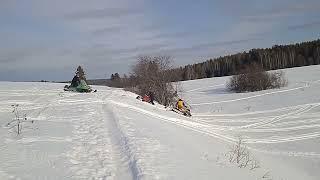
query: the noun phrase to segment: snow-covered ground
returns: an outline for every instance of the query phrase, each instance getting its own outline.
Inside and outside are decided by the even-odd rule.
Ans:
[[[215,78],[182,82],[180,95],[191,105],[193,117],[188,118],[167,110],[163,106],[147,104],[136,100],[134,94],[118,89],[106,87],[96,87],[97,93],[80,94],[62,91],[64,84],[0,82],[0,179],[182,179],[201,179],[284,180],[318,180],[320,175],[320,65],[285,70],[289,83],[288,87],[258,92],[235,94],[226,91],[225,84],[229,77]],[[233,144],[238,141],[239,137],[243,139],[250,152],[250,156],[259,162],[260,167],[252,170],[248,167],[240,168],[235,164],[229,162],[226,156]],[[27,118],[35,122],[23,125],[22,134],[17,136],[13,129],[9,129],[6,125],[13,117],[11,104],[19,104],[20,114],[27,114]]]

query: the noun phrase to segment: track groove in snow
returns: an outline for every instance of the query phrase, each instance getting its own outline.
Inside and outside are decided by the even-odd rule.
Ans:
[[[259,97],[268,95],[272,95],[275,94],[288,92],[297,90],[307,88],[305,87],[309,87],[306,85],[304,86],[293,88],[282,90],[271,92],[260,94],[255,95],[247,97],[240,98],[227,100],[214,102],[202,103],[192,103],[189,105],[194,106],[210,105],[215,104],[226,103],[239,101],[246,100]]]
[[[127,164],[128,169],[130,172],[130,178],[135,180],[139,180],[142,173],[140,169],[137,164],[137,160],[135,157],[134,153],[131,148],[129,144],[129,140],[127,136],[124,134],[114,113],[111,108],[108,104],[104,104],[104,106],[107,111],[109,118],[110,116],[109,123],[109,124],[112,129],[112,134],[113,139],[119,147],[119,153],[122,158],[122,161]]]
[[[73,150],[66,154],[70,158],[70,162],[74,165],[71,168],[72,173],[76,179],[85,179],[89,178],[98,179],[126,179],[131,178],[131,174],[127,169],[121,153],[117,152],[121,149],[117,143],[118,139],[113,139],[115,126],[109,126],[112,125],[113,118],[106,110],[101,100],[99,101],[91,99],[93,102],[82,104],[79,100],[75,101],[73,111],[78,112],[77,107],[82,108],[85,113],[80,114],[79,117],[74,117],[73,123],[74,125]],[[72,103],[72,98],[64,102]]]
[[[230,143],[235,143],[239,137],[235,136],[233,137],[231,136],[223,135],[223,131],[251,132],[282,132],[320,127],[320,124],[311,125],[305,126],[299,126],[288,128],[282,128],[274,129],[276,128],[256,129],[256,128],[276,123],[287,117],[294,116],[298,116],[307,112],[314,108],[319,107],[320,103],[315,103],[295,106],[293,107],[281,108],[280,111],[287,110],[291,110],[290,112],[273,118],[270,120],[263,120],[260,122],[251,124],[247,126],[232,127],[224,126],[217,126],[201,121],[201,119],[196,119],[193,121],[175,118],[164,116],[142,109],[127,104],[114,101],[111,101],[111,103],[155,118],[189,129],[193,131],[213,137],[218,138]],[[294,136],[274,136],[261,139],[251,138],[244,137],[244,141],[248,144],[258,144],[281,143],[311,139],[320,137],[320,132],[315,132],[313,133],[301,134]],[[296,156],[306,156],[319,157],[319,154],[315,153],[290,153]],[[272,154],[285,154],[277,151],[277,153],[269,152]],[[261,152],[263,151],[249,147],[252,149]],[[268,153],[264,151],[263,152]]]

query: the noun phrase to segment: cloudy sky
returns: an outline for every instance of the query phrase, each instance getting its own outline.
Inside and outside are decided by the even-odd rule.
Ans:
[[[88,78],[105,78],[116,72],[122,73],[128,73],[137,56],[144,55],[168,55],[173,57],[175,66],[205,61],[206,59],[244,51],[253,48],[261,48],[270,47],[275,44],[285,44],[318,39],[320,34],[320,0],[192,0],[0,0],[0,80],[12,81],[47,80],[71,80],[77,65],[81,65],[85,68]]]

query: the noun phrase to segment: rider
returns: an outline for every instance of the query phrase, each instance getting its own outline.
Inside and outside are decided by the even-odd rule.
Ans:
[[[187,116],[191,116],[190,109],[187,107],[182,99],[179,99],[177,103],[176,102],[176,107],[179,111],[183,113],[183,115]]]
[[[72,80],[71,85],[71,87],[77,87],[80,83],[80,79],[78,75],[76,74]]]
[[[148,95],[150,99],[150,102],[153,106],[154,104],[154,94],[151,90],[150,92],[149,90]]]
[[[150,102],[150,97],[146,94],[142,97],[142,101],[149,102]]]
[[[183,100],[181,99],[180,98],[176,104],[177,109],[184,112],[184,110],[185,112],[187,108]]]

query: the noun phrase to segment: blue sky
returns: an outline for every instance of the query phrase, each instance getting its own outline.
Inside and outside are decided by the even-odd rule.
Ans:
[[[116,72],[121,74],[129,72],[137,57],[143,55],[168,55],[173,57],[173,64],[176,66],[205,61],[207,59],[243,51],[253,48],[263,48],[270,47],[275,44],[286,44],[318,39],[320,26],[320,0],[271,0],[267,1],[259,0],[119,0],[30,0],[26,1],[12,0],[0,0],[0,80],[12,81],[47,80],[70,80],[77,65],[81,65],[85,68],[88,78],[105,78]]]

